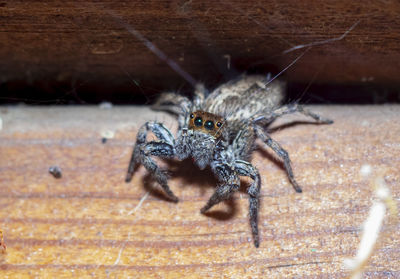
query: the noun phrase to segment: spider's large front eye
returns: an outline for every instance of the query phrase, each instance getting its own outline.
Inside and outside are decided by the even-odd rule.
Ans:
[[[201,127],[203,123],[202,118],[200,117],[196,117],[194,121],[195,126]]]
[[[213,121],[208,120],[208,121],[205,122],[204,127],[209,130],[213,130],[214,126],[214,125]]]
[[[190,114],[190,118],[193,119],[194,118],[194,114],[192,114],[194,113]]]

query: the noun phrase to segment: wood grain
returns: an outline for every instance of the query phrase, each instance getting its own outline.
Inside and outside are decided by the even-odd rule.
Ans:
[[[98,1],[12,1],[2,0],[0,4],[0,33],[1,81],[8,90],[19,90],[18,83],[45,91],[54,98],[61,89],[67,95],[79,92],[84,100],[87,91],[107,93],[117,91],[126,102],[132,94],[140,95],[143,90],[176,89],[187,83],[180,75],[175,72],[142,41],[130,31],[135,30],[164,53],[198,81],[205,81],[211,86],[234,74],[255,68],[264,72],[282,70],[305,50],[305,48],[284,55],[284,51],[298,45],[313,43],[340,37],[354,24],[359,21],[359,25],[342,40],[314,47],[286,73],[288,80],[307,83],[313,80],[317,83],[340,84],[370,84],[399,85],[398,75],[400,59],[399,43],[400,25],[398,20],[400,1],[355,1],[351,3],[345,0],[329,1],[300,1],[288,0],[272,1],[264,0],[247,2],[234,0],[208,1],[128,1],[120,0]]]
[[[382,173],[398,205],[400,197],[399,179],[400,157],[400,106],[314,106],[310,109],[335,120],[333,125],[322,126],[307,124],[308,119],[298,115],[288,117],[274,124],[279,128],[272,134],[290,153],[296,176],[304,191],[301,195],[294,192],[283,170],[270,151],[261,147],[255,152],[252,162],[259,168],[262,178],[262,192],[260,218],[261,244],[259,250],[253,247],[248,217],[248,203],[245,188],[248,182],[244,178],[242,190],[231,201],[218,205],[206,216],[198,212],[213,192],[216,184],[209,171],[200,172],[189,162],[180,163],[173,161],[166,163],[171,171],[170,187],[181,200],[176,204],[168,202],[141,167],[130,184],[125,183],[124,179],[136,131],[144,121],[157,119],[174,129],[176,123],[166,114],[152,112],[147,107],[114,107],[110,109],[95,107],[0,107],[0,115],[3,125],[0,135],[0,227],[3,231],[8,253],[1,255],[0,277],[41,278],[300,278],[342,278],[347,274],[342,263],[345,258],[354,256],[360,239],[360,228],[372,204],[373,190],[367,181],[360,176],[360,167],[365,164],[372,165],[375,176]],[[400,278],[400,226],[387,218],[382,233],[382,237],[366,270],[368,278]],[[47,171],[52,164],[62,168],[62,179],[56,179]],[[115,136],[103,144],[101,138],[105,131]],[[297,120],[302,122],[295,125],[289,124]]]

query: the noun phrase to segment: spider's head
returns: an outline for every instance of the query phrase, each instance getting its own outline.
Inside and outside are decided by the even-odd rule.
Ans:
[[[177,156],[181,160],[190,156],[192,157],[195,163],[200,169],[204,169],[211,161],[213,157],[216,145],[222,137],[225,119],[217,115],[203,111],[195,111],[190,114],[189,119],[188,128],[184,129],[180,138],[179,138],[175,148],[177,152]]]
[[[210,113],[203,111],[195,111],[190,114],[190,119],[188,125],[188,130],[199,131],[209,135],[217,139],[222,136],[222,129],[224,125],[225,119],[220,116]]]

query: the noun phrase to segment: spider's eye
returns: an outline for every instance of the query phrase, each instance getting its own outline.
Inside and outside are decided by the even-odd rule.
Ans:
[[[209,130],[213,130],[214,126],[214,125],[213,121],[208,120],[208,121],[205,122],[204,127]]]
[[[217,122],[216,126],[217,124],[217,127],[221,127],[222,125],[222,123],[221,122]]]
[[[192,114],[194,113],[190,114],[190,118],[193,119],[194,118],[194,114]]]
[[[198,127],[202,126],[203,122],[201,117],[196,117],[194,121],[195,126],[199,126]]]

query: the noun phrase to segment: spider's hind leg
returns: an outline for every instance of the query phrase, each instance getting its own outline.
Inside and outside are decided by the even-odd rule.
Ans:
[[[150,156],[156,156],[164,158],[171,158],[175,155],[174,146],[174,139],[171,133],[163,124],[156,122],[146,122],[139,130],[137,136],[137,140],[133,150],[125,181],[130,182],[137,165],[141,164],[145,167],[161,186],[172,201],[176,202],[179,200],[170,189],[167,182],[167,175],[154,161]],[[147,133],[149,130],[153,132],[160,141],[156,141],[146,142]]]
[[[283,160],[284,166],[288,175],[289,179],[293,186],[296,192],[301,193],[302,191],[301,187],[298,184],[294,177],[293,170],[292,170],[290,158],[288,153],[279,143],[274,140],[260,127],[256,125],[255,128],[257,134],[260,139],[265,143]]]
[[[192,109],[196,110],[200,109],[203,104],[209,93],[208,91],[202,83],[198,83],[195,88],[193,101],[193,105]]]
[[[317,123],[324,124],[332,124],[333,120],[328,119],[321,116],[305,108],[301,105],[294,103],[292,104],[285,105],[276,109],[272,111],[266,112],[262,112],[253,117],[253,122],[257,122],[260,121],[263,123],[270,123],[274,120],[283,115],[298,112],[310,117],[317,121]]]
[[[302,189],[295,180],[288,152],[277,142],[271,138],[261,125],[266,123],[270,123],[279,117],[288,114],[298,112],[315,119],[317,123],[324,124],[331,124],[334,122],[327,118],[322,117],[306,109],[302,106],[295,103],[286,105],[272,111],[258,114],[253,117],[254,128],[256,132],[258,137],[263,141],[283,160],[284,166],[288,175],[290,181],[294,187],[295,191],[301,193]]]

